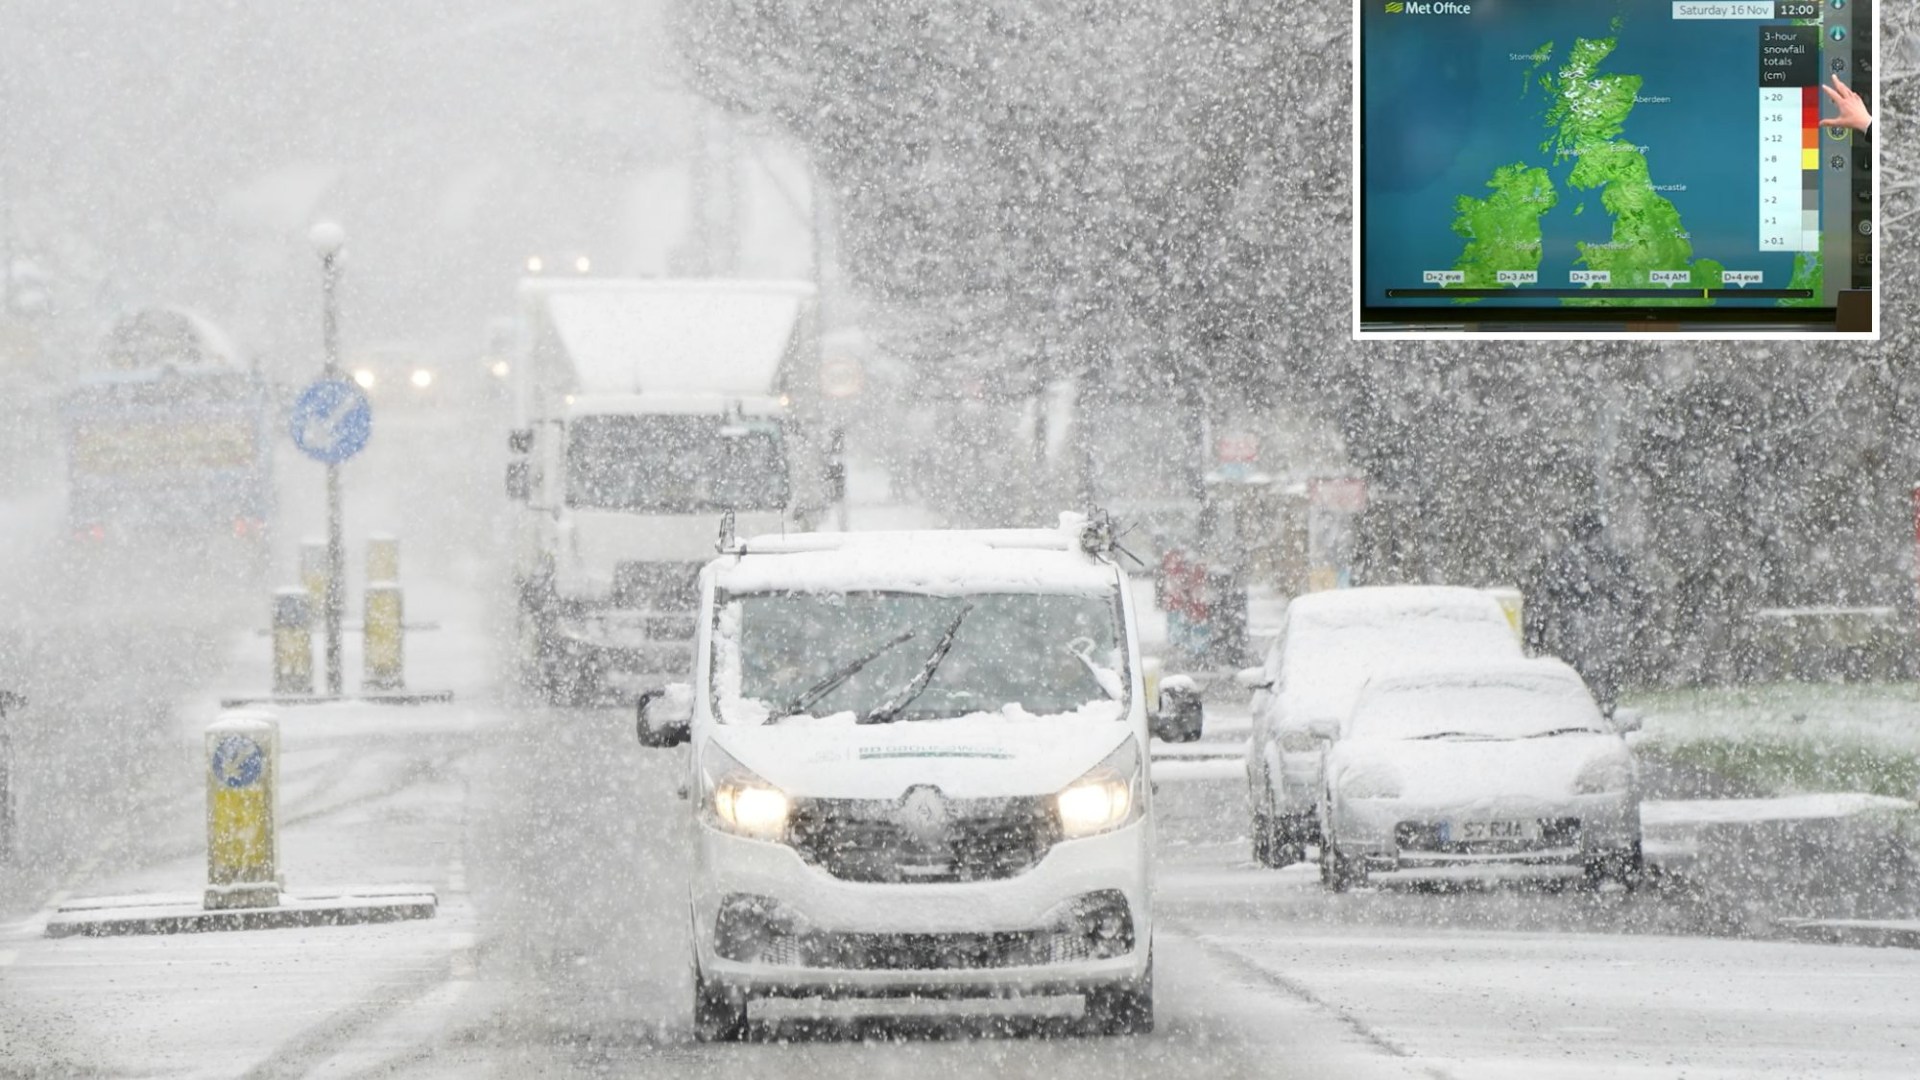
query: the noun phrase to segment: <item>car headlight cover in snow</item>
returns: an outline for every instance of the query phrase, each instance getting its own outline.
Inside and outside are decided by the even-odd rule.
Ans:
[[[1575,791],[1579,794],[1600,794],[1626,791],[1632,783],[1632,771],[1630,759],[1623,755],[1611,754],[1589,761],[1582,769],[1575,780]]]
[[[1070,839],[1084,837],[1115,829],[1136,819],[1141,811],[1138,790],[1141,770],[1138,746],[1130,736],[1112,754],[1056,795],[1054,800],[1063,838]]]
[[[702,754],[702,777],[705,794],[704,805],[709,823],[725,831],[757,839],[778,840],[784,835],[792,805],[786,794],[748,769],[714,743],[708,743]]]

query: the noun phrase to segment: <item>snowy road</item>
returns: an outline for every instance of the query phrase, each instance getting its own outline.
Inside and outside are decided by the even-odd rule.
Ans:
[[[1308,868],[1259,871],[1245,857],[1234,789],[1223,783],[1162,785],[1158,1032],[1142,1040],[1075,1036],[1062,1010],[1039,1008],[1009,1024],[956,1005],[882,1015],[870,1007],[789,1008],[761,1018],[748,1046],[696,1046],[690,1037],[684,916],[686,808],[674,795],[680,752],[644,752],[633,743],[623,710],[551,710],[473,688],[467,703],[384,716],[320,711],[285,718],[289,786],[284,861],[293,883],[425,881],[442,892],[442,914],[432,921],[385,926],[161,938],[43,940],[31,918],[0,930],[0,1039],[8,1070],[175,1076],[820,1076],[920,1074],[947,1076],[1165,1075],[1202,1069],[1210,1076],[1909,1076],[1920,1017],[1920,953],[1691,937],[1688,906],[1673,899],[1500,883],[1443,888],[1393,881],[1344,897],[1323,895]],[[150,866],[94,872],[92,893],[190,886],[199,868],[191,799],[149,814]]]
[[[481,513],[432,519],[473,544],[444,559],[410,561],[409,615],[443,627],[408,639],[411,684],[455,689],[455,703],[408,710],[338,707],[283,710],[283,868],[292,886],[424,883],[440,892],[436,919],[390,925],[145,938],[43,938],[39,933],[58,890],[81,896],[194,891],[204,874],[200,777],[194,744],[220,690],[264,683],[265,645],[248,630],[257,603],[130,604],[118,619],[32,619],[5,657],[48,711],[35,714],[31,867],[0,870],[0,1076],[326,1077],[643,1076],[1234,1077],[1911,1077],[1920,1050],[1920,953],[1728,938],[1725,914],[1676,892],[1589,894],[1551,882],[1414,882],[1383,876],[1372,889],[1330,897],[1307,867],[1261,871],[1247,858],[1241,788],[1228,779],[1161,783],[1156,1033],[1134,1040],[1073,1035],[1071,1006],[1036,1005],[1009,1023],[971,1007],[788,1006],[759,1015],[747,1046],[699,1046],[690,1037],[685,858],[690,815],[674,793],[682,752],[639,749],[626,710],[553,710],[506,689]],[[403,474],[383,503],[396,531],[428,528],[433,485]],[[361,503],[353,522],[376,520],[383,507]],[[32,594],[17,574],[8,599]]]

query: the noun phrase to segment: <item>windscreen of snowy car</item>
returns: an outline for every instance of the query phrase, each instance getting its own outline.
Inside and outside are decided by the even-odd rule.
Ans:
[[[1115,594],[980,593],[948,597],[895,591],[749,593],[724,599],[716,612],[714,698],[721,720],[732,723],[776,722],[796,717],[841,717],[864,723],[941,719],[987,712],[1040,717],[1093,710],[1124,716],[1127,680],[1119,604]]]
[[[781,429],[775,424],[715,416],[667,415],[595,415],[571,421],[567,441],[567,502],[572,507],[662,513],[702,513],[722,510],[755,511],[785,509],[790,493]]]
[[[1402,685],[1364,694],[1344,735],[1348,738],[1378,740],[1460,739],[1523,739],[1571,733],[1605,733],[1607,729],[1596,705],[1580,687],[1560,682],[1488,682],[1480,683],[1437,683]]]

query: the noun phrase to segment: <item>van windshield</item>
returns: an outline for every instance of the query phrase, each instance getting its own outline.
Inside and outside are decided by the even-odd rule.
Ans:
[[[868,723],[950,718],[980,713],[1051,716],[1104,706],[1117,719],[1125,714],[1127,671],[1117,594],[986,593],[940,596],[894,591],[757,593],[725,597],[717,607],[713,657],[715,709],[722,722],[753,724],[819,716]]]

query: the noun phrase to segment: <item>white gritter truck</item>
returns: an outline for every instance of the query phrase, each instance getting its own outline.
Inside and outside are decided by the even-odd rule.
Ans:
[[[786,281],[528,279],[521,284],[523,355],[511,374],[516,402],[506,485],[516,503],[513,566],[519,601],[519,658],[522,680],[556,702],[576,704],[632,695],[640,688],[690,671],[697,573],[712,556],[723,517],[744,535],[814,528],[841,492],[843,472],[827,451],[838,439],[821,430],[814,414],[819,371],[812,284]]]

